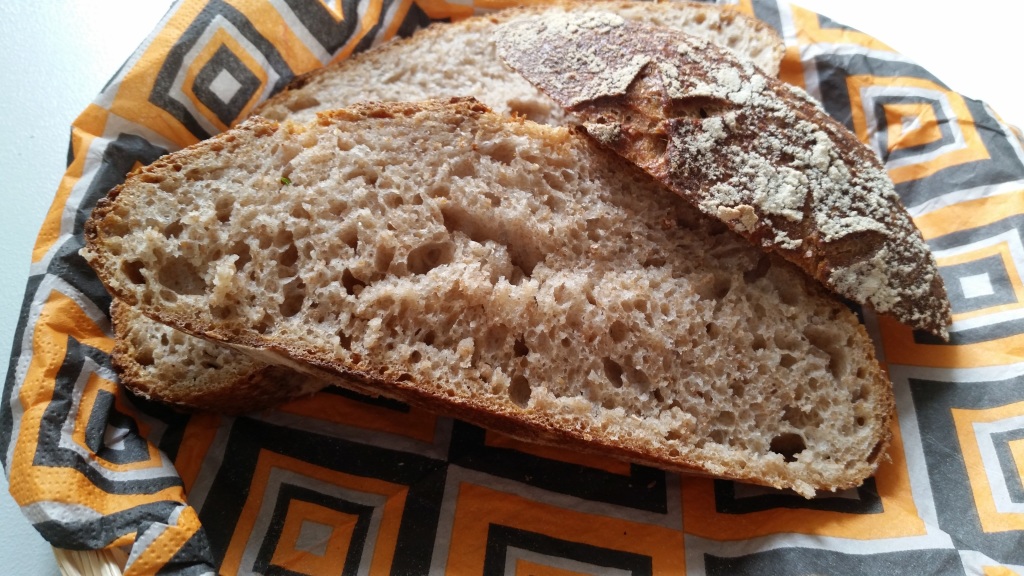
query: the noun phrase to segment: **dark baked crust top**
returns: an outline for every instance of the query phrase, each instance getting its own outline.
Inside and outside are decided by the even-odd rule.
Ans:
[[[951,317],[948,300],[935,260],[899,199],[878,158],[802,91],[760,73],[755,66],[707,42],[676,31],[633,23],[611,14],[559,14],[510,23],[499,31],[499,54],[512,67],[579,118],[588,134],[658,178],[661,182],[756,245],[790,260],[838,294],[912,326],[946,338]]]

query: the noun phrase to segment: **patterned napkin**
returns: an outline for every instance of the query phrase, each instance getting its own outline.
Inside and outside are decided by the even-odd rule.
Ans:
[[[940,263],[955,313],[949,344],[867,313],[862,315],[895,387],[899,411],[890,458],[862,488],[811,500],[727,481],[682,477],[639,466],[531,445],[403,405],[332,389],[271,411],[234,418],[182,414],[128,395],[119,387],[110,363],[109,296],[79,255],[83,224],[95,203],[131,169],[233,125],[295,76],[438,19],[454,19],[512,3],[498,0],[180,0],[73,125],[69,166],[38,238],[0,409],[0,453],[15,499],[35,527],[57,548],[130,548],[126,573],[251,573],[537,574],[614,573],[762,574],[791,573],[1024,574],[1024,154],[1020,135],[982,103],[952,92],[935,77],[873,38],[783,1],[743,0],[736,7],[775,26],[788,45],[782,78],[805,88],[879,154]]]

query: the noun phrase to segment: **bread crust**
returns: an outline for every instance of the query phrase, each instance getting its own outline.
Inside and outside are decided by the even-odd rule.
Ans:
[[[891,389],[873,358],[873,348],[865,332],[850,313],[837,306],[831,322],[844,325],[852,339],[851,361],[862,369],[863,393],[875,399],[869,419],[871,428],[870,449],[862,461],[849,465],[841,474],[827,476],[808,464],[795,472],[780,461],[777,469],[753,471],[748,467],[654,450],[634,438],[609,438],[591,420],[567,413],[551,413],[505,404],[498,405],[471,395],[455,393],[443,383],[421,378],[400,366],[377,364],[355,353],[343,359],[289,339],[275,339],[240,321],[220,321],[193,308],[152,300],[153,294],[140,288],[139,278],[122,251],[120,238],[130,230],[131,208],[120,196],[153,193],[168,180],[186,178],[191,163],[202,161],[209,167],[232,162],[233,155],[247,146],[282,130],[298,139],[310,128],[296,125],[280,125],[258,117],[229,132],[167,156],[133,174],[99,203],[85,227],[86,245],[82,252],[112,294],[160,321],[192,335],[228,345],[265,362],[286,366],[365,394],[387,396],[527,440],[559,445],[679,472],[706,474],[778,487],[789,487],[808,497],[818,490],[837,490],[857,485],[873,472],[888,443],[893,405]],[[401,119],[434,115],[460,122],[498,122],[485,106],[471,100],[455,99],[449,102],[368,104],[319,116],[318,124],[324,127],[367,119]],[[556,133],[524,121],[512,119],[520,133],[542,139],[563,139],[584,144],[568,130]],[[598,162],[620,162],[614,157],[602,158],[592,146]]]
[[[791,261],[838,295],[877,310],[913,327],[947,338],[951,315],[945,288],[934,258],[900,200],[877,157],[802,91],[764,75],[749,64],[705,41],[667,29],[643,25],[609,15],[549,15],[508,23],[499,34],[499,54],[507,63],[580,119],[586,131],[596,140],[630,160],[710,216],[715,217],[759,247]]]

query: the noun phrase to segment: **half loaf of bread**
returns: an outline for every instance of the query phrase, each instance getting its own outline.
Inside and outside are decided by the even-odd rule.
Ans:
[[[280,124],[259,118],[141,168],[100,202],[87,224],[85,256],[113,295],[159,321],[191,334],[222,342],[270,363],[286,365],[366,393],[390,396],[529,440],[556,443],[673,470],[705,473],[794,490],[806,496],[860,484],[875,469],[890,437],[892,392],[873,356],[873,345],[854,316],[786,262],[763,255],[623,160],[570,130],[499,116],[472,100],[415,104],[368,104],[320,115],[312,124]]]
[[[567,13],[611,12],[630,20],[668,27],[706,39],[752,61],[769,75],[777,76],[785,45],[768,25],[730,8],[694,2],[637,2],[626,0],[600,0],[592,2],[556,2],[543,6],[505,10],[452,23],[436,23],[406,39],[393,41],[297,78],[283,91],[262,104],[254,113],[272,119],[312,120],[316,112],[344,107],[360,101],[407,101],[456,96],[472,96],[499,113],[522,115],[538,122],[561,124],[566,120],[564,111],[525,79],[509,70],[496,54],[494,33],[499,25],[550,12]]]
[[[934,258],[903,206],[878,157],[801,90],[766,76],[748,61],[701,39],[666,28],[641,24],[612,13],[549,13],[504,24],[497,35],[500,57],[582,121],[590,135],[638,165],[707,214],[721,220],[752,243],[787,258],[841,296],[944,338],[951,320],[950,305]]]
[[[296,79],[291,86],[262,105],[256,113],[275,119],[311,120],[318,110],[345,107],[361,101],[397,101],[471,94],[497,111],[528,116],[545,123],[561,123],[566,119],[561,108],[501,62],[496,53],[494,34],[501,24],[550,12],[565,13],[613,12],[631,20],[666,26],[705,38],[755,62],[767,74],[776,75],[783,52],[782,42],[769,26],[728,7],[689,2],[648,3],[619,0],[604,0],[592,2],[563,2],[537,7],[507,10],[454,23],[437,23],[407,39],[393,41]],[[298,385],[286,378],[273,394],[253,395],[253,381],[268,386],[267,377],[284,378],[280,373],[250,359],[228,360],[240,354],[182,334],[172,335],[141,314],[126,311],[121,305],[114,324],[118,344],[113,353],[122,384],[138,393],[182,408],[235,412],[258,409],[286,398],[286,390],[305,394],[311,384]],[[168,339],[174,343],[171,350],[163,351],[158,343]]]

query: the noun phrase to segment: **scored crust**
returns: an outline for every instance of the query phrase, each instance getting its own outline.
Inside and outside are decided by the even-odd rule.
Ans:
[[[705,41],[676,31],[634,23],[610,13],[585,15],[551,14],[505,24],[499,32],[499,54],[508,64],[580,119],[585,130],[597,141],[629,159],[709,215],[719,219],[756,245],[789,259],[839,295],[945,339],[951,318],[948,298],[934,258],[902,204],[877,157],[801,90],[764,75],[750,64]]]

